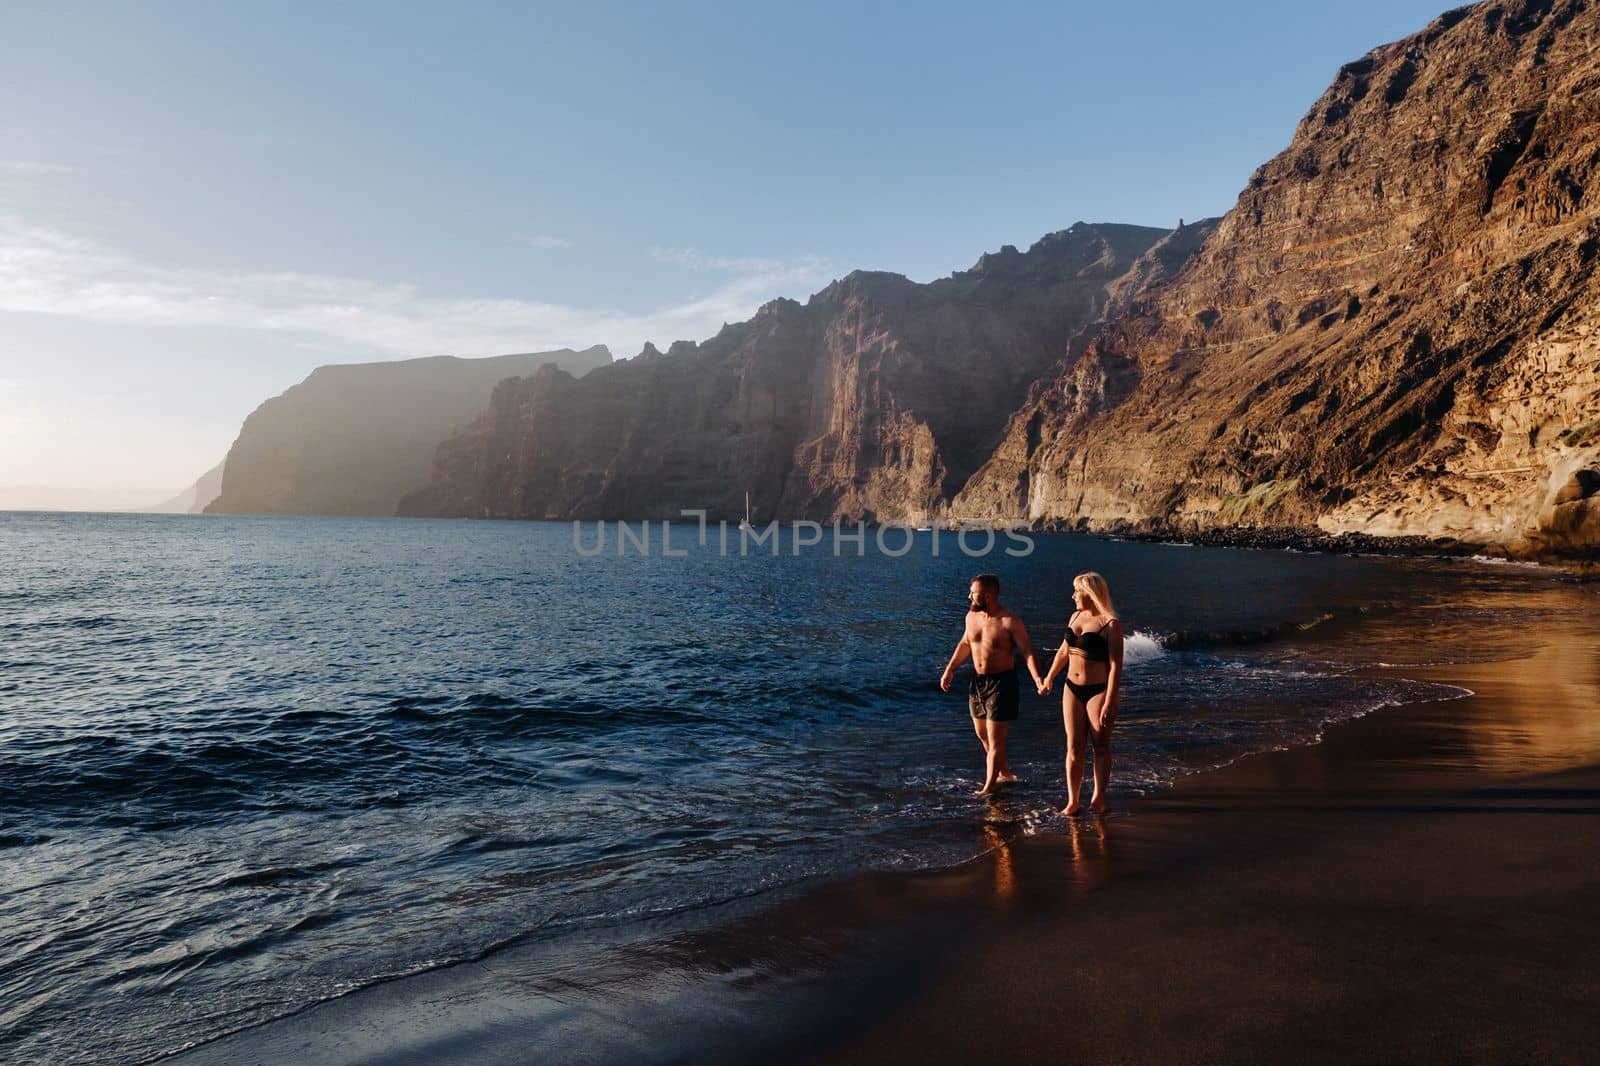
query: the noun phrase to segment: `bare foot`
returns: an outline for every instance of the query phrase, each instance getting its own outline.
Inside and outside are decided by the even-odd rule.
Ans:
[[[1017,776],[1011,772],[1004,772],[999,775],[997,779],[997,784],[1008,785],[1016,784],[1018,780]]]
[[[976,797],[989,797],[995,795],[997,791],[997,786],[991,785],[974,792],[973,795]]]
[[[1096,814],[1104,814],[1106,806],[1104,799],[1097,795],[1091,800],[1091,810]]]
[[[1066,807],[1062,810],[1062,814],[1069,817],[1077,815],[1081,809],[1081,803],[1077,801],[1073,801]]]

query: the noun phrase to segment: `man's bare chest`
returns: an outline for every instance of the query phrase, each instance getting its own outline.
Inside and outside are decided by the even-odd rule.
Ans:
[[[1010,645],[1012,641],[1010,628],[1003,623],[998,621],[975,625],[969,629],[969,642],[990,648],[1005,647]]]

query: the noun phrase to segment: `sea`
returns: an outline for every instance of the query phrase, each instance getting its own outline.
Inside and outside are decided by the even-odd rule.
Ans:
[[[971,861],[989,847],[996,820],[1025,835],[1063,831],[1060,697],[1025,696],[1010,748],[1021,781],[999,805],[975,797],[983,760],[966,711],[965,674],[947,695],[937,679],[960,634],[970,578],[991,571],[1047,658],[1062,642],[1075,573],[1104,573],[1129,636],[1110,817],[1137,817],[1138,799],[1254,752],[1316,743],[1329,727],[1385,707],[1462,696],[1466,690],[1405,678],[1404,665],[1515,657],[1559,572],[1480,560],[1341,556],[1117,541],[1073,534],[986,539],[933,531],[854,539],[788,531],[743,553],[738,530],[675,525],[668,555],[655,528],[649,542],[589,523],[0,512],[0,1060],[23,1062],[144,1062],[362,988],[525,943],[691,912],[714,924],[721,906],[783,896],[866,870],[925,870]]]

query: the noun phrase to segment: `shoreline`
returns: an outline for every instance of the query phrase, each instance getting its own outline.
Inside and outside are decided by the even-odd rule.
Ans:
[[[1114,1061],[1398,1058],[1525,1057],[1510,1040],[1535,1025],[1544,1033],[1537,1057],[1565,1061],[1600,1039],[1600,990],[1582,960],[1600,945],[1600,869],[1575,841],[1600,810],[1600,631],[1566,624],[1541,630],[1538,648],[1526,660],[1445,666],[1369,667],[1366,671],[1468,687],[1472,696],[1394,706],[1329,726],[1314,745],[1252,754],[1094,819],[1078,818],[1028,835],[1002,818],[981,827],[991,851],[956,867],[917,873],[869,873],[718,908],[713,925],[679,916],[504,951],[485,959],[374,986],[177,1054],[180,1062],[498,1062],[532,1055],[557,1061],[638,1062],[772,1058],[783,1061],[945,1060],[992,1051],[973,1022],[973,990],[982,989],[988,1023],[1004,1031],[1008,1053],[1047,1058],[1077,1046]],[[1092,1006],[1107,981],[1116,987],[1115,1006]],[[1478,988],[1462,987],[1457,971],[1474,973]],[[1405,962],[1397,971],[1383,962],[1397,950]]]
[[[1086,536],[1109,540],[1175,545],[1293,551],[1324,554],[1447,559],[1488,563],[1510,563],[1550,568],[1584,580],[1600,580],[1600,555],[1532,551],[1514,552],[1504,544],[1429,535],[1381,536],[1351,531],[1335,534],[1310,526],[1258,526],[1168,527],[1159,522],[1119,523],[1091,527],[1085,519],[1017,519],[974,519],[973,528],[1013,529],[1021,533]],[[478,516],[435,517],[431,516],[364,514],[306,514],[286,512],[166,512],[143,509],[110,511],[100,510],[0,509],[0,514],[250,518],[354,519],[542,523],[565,524],[583,522],[624,524],[682,521],[681,517],[543,519]],[[929,526],[925,521],[891,520],[915,532],[957,532],[962,523],[941,518]],[[879,528],[884,522],[851,518],[869,529]],[[812,521],[804,518],[775,519],[779,524]],[[735,525],[739,516],[720,520]]]
[[[1331,534],[1313,527],[1215,527],[1197,530],[1148,531],[1141,529],[1082,530],[1066,528],[1054,529],[1048,523],[1034,528],[1033,532],[1071,532],[1137,542],[1264,550],[1281,550],[1323,554],[1439,559],[1494,565],[1510,564],[1546,568],[1583,580],[1600,580],[1600,559],[1552,553],[1513,553],[1503,545],[1424,536],[1383,537],[1354,532]]]
[[[826,1042],[815,1057],[833,1063],[983,1055],[979,1032],[952,1019],[962,996],[980,987],[1001,1005],[984,1012],[1009,1055],[1045,1059],[1073,1051],[1114,1061],[1581,1061],[1600,1038],[1600,986],[1588,961],[1600,944],[1600,871],[1584,832],[1600,815],[1599,635],[1591,630],[1553,634],[1526,660],[1367,671],[1468,687],[1472,695],[1391,707],[1330,727],[1317,745],[1252,755],[1145,800],[1124,825],[1071,834],[1067,856],[1028,840],[1011,850],[1009,881],[1059,883],[1074,869],[1100,868],[1100,881],[1073,898],[1033,899],[1023,919],[989,927],[984,943],[955,952],[935,984]]]

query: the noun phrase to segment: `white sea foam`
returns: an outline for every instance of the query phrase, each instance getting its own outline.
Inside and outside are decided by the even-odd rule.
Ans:
[[[1124,642],[1124,665],[1131,665],[1161,658],[1167,654],[1167,650],[1159,638],[1144,631],[1136,630],[1126,636]]]
[[[1473,555],[1468,558],[1473,562],[1485,565],[1514,567],[1537,570],[1547,568],[1542,564],[1536,561],[1510,559],[1480,555]]]

